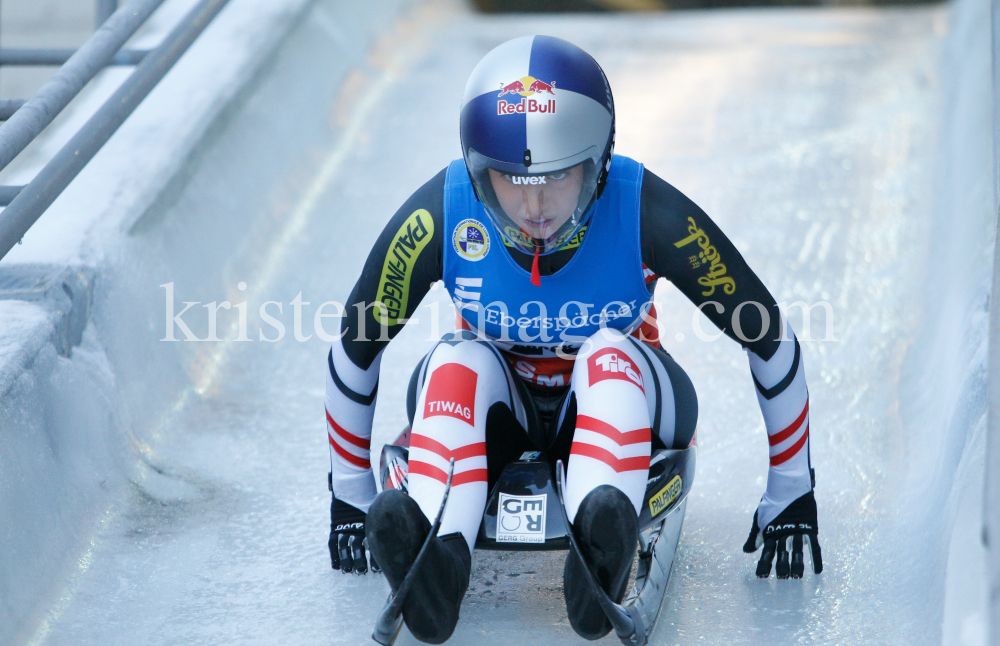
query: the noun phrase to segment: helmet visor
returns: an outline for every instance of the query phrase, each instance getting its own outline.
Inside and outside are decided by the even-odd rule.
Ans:
[[[497,228],[511,245],[527,253],[551,253],[565,246],[582,227],[597,189],[598,167],[591,158],[561,169],[526,174],[522,165],[501,164],[469,150],[470,175],[489,216]]]

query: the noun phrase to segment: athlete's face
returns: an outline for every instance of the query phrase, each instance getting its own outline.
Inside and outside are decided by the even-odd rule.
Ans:
[[[490,179],[500,205],[508,216],[523,230],[535,239],[546,239],[554,235],[563,224],[569,220],[577,206],[584,177],[583,166],[578,165],[565,170],[545,175],[523,176],[505,174],[490,168]]]

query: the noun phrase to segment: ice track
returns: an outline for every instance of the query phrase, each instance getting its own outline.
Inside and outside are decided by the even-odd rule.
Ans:
[[[99,320],[97,337],[113,347],[113,299],[133,299],[129,310],[150,329],[133,332],[136,354],[109,350],[111,366],[130,365],[121,388],[125,402],[155,401],[144,393],[159,389],[171,396],[142,411],[133,403],[116,423],[129,428],[132,481],[96,515],[79,563],[46,603],[42,619],[25,643],[54,645],[365,644],[388,589],[383,577],[347,577],[331,571],[325,545],[328,528],[327,453],[322,410],[326,344],[314,331],[313,316],[321,302],[346,299],[370,246],[390,215],[414,189],[459,155],[457,111],[467,74],[488,49],[516,35],[544,33],[566,38],[592,53],[608,74],[616,98],[619,152],[637,159],[697,201],[727,233],[780,302],[829,303],[832,319],[815,307],[807,334],[799,307],[788,308],[802,342],[812,403],[811,434],[826,572],[794,582],[755,579],[753,558],[739,551],[767,476],[766,438],[744,352],[729,340],[701,341],[692,326],[695,309],[667,284],[659,292],[666,347],[692,377],[700,398],[698,471],[669,591],[652,643],[663,646],[703,644],[981,644],[986,630],[979,513],[985,427],[984,364],[993,225],[982,204],[989,189],[990,146],[967,134],[986,112],[990,60],[976,58],[989,16],[986,3],[896,8],[745,10],[603,17],[484,18],[448,1],[413,3],[368,52],[353,52],[354,71],[334,81],[322,79],[329,56],[343,56],[344,28],[331,18],[331,0],[319,0],[199,159],[172,205],[135,227]],[[479,554],[453,644],[583,644],[567,624],[562,597],[562,554]],[[179,343],[162,349],[164,283],[173,282],[177,301],[249,301],[251,343]],[[373,453],[405,424],[403,394],[411,366],[432,345],[431,319],[451,320],[443,290],[436,290],[414,324],[393,343],[384,361]],[[258,309],[264,301],[282,302],[286,336],[277,343],[258,342]],[[219,312],[220,337],[236,339],[235,311]],[[292,300],[301,292],[302,307],[302,343],[295,340]],[[204,338],[206,312],[197,305],[185,319]]]

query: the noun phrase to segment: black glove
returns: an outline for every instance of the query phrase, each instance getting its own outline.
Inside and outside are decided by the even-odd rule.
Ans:
[[[328,545],[333,569],[347,573],[366,574],[370,563],[372,572],[377,573],[381,571],[373,556],[366,556],[365,526],[366,514],[349,504],[339,500],[334,495],[331,506],[331,529]]]
[[[803,548],[803,536],[808,537],[815,574],[820,574],[823,570],[821,550],[818,540],[817,509],[814,495],[811,491],[793,502],[763,529],[762,537],[758,525],[758,518],[755,512],[749,536],[743,548],[746,553],[754,552],[763,545],[763,550],[755,572],[759,578],[767,578],[770,574],[772,562],[777,553],[776,575],[779,579],[802,578],[804,571]],[[792,537],[791,563],[787,547],[787,538]]]

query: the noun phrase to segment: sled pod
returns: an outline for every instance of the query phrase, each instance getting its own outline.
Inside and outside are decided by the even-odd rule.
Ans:
[[[555,505],[559,504],[551,466],[545,452],[531,451],[522,454],[518,460],[507,465],[490,493],[476,542],[476,549],[519,551],[555,550],[568,549],[567,526]],[[651,456],[647,487],[639,514],[640,543],[649,531],[655,529],[674,511],[681,508],[692,486],[696,460],[696,446],[680,450],[659,449]],[[395,488],[407,492],[409,427],[392,442],[383,446],[380,462],[380,479],[383,490]]]
[[[476,542],[476,549],[529,551],[540,550],[568,550],[567,527],[562,515],[556,506],[560,504],[547,458],[543,452],[532,451],[523,453],[519,460],[506,466],[489,497]]]
[[[696,445],[679,450],[657,449],[651,456],[646,489],[639,515],[639,532],[634,585],[620,606],[607,599],[607,612],[617,620],[612,622],[619,637],[626,646],[645,646],[655,625],[666,590],[683,524],[687,497],[692,487],[696,462]],[[557,476],[545,453],[540,451],[530,451],[522,454],[517,461],[507,464],[489,495],[476,543],[476,549],[515,551],[572,550],[566,512],[556,487]],[[393,443],[383,446],[380,464],[382,489],[397,488],[407,491],[409,427]]]

